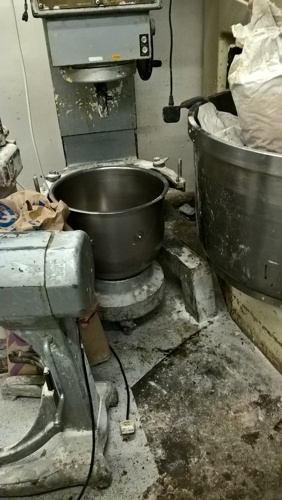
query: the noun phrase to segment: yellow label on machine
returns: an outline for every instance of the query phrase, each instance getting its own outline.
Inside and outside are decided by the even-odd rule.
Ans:
[[[118,60],[122,57],[121,56],[120,54],[112,54],[112,60]]]

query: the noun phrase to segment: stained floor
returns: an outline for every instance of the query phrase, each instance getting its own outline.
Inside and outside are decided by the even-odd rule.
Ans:
[[[146,491],[142,498],[149,500],[282,500],[282,378],[243,334],[239,331],[224,312],[215,322],[185,342],[156,366],[132,388],[146,435],[157,464],[160,476],[159,480]]]

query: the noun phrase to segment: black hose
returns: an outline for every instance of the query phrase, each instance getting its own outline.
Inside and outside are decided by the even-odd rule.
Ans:
[[[91,459],[88,474],[84,485],[77,499],[77,500],[81,500],[85,492],[91,478],[94,466],[95,452],[95,423],[93,403],[92,398],[88,375],[85,361],[85,357],[84,350],[82,342],[80,329],[78,325],[79,337],[82,364],[85,381],[87,393],[89,401],[89,406],[91,418],[92,434],[92,442]]]

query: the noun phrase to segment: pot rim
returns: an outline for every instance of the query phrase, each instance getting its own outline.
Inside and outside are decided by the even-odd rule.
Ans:
[[[99,166],[95,167],[91,166],[92,167],[78,169],[74,171],[68,173],[64,175],[59,179],[52,184],[49,191],[49,195],[52,201],[55,202],[61,201],[55,197],[54,192],[57,186],[61,184],[65,179],[79,175],[92,170],[132,170],[142,172],[156,177],[163,182],[163,190],[161,194],[156,198],[151,201],[139,206],[118,211],[105,212],[93,211],[87,211],[73,208],[67,205],[71,212],[79,213],[88,215],[92,215],[107,216],[125,214],[137,211],[138,210],[146,208],[155,204],[163,199],[167,193],[169,188],[169,184],[166,178],[160,173],[150,169],[147,169],[135,166]]]
[[[215,136],[203,130],[197,120],[198,109],[203,104],[199,103],[191,107],[188,114],[188,133],[194,145],[194,152],[196,147],[204,151],[217,159],[227,162],[229,166],[239,167],[246,171],[251,171],[260,174],[282,177],[282,171],[281,167],[282,161],[282,154],[269,151],[256,149],[245,146],[238,146]],[[226,94],[231,94],[230,90],[215,94],[209,98],[214,104],[217,97]]]

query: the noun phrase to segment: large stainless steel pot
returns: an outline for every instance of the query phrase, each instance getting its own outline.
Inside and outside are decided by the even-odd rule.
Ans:
[[[197,214],[200,237],[207,255],[218,273],[233,285],[249,294],[270,302],[281,301],[282,297],[282,156],[243,147],[236,147],[215,138],[203,131],[197,121],[197,105],[190,110],[188,121],[189,125],[189,134],[194,143],[196,183]],[[219,110],[236,112],[230,92],[216,95],[211,99]]]
[[[68,222],[72,228],[84,230],[91,238],[94,257],[96,277],[108,280],[124,279],[136,275],[148,267],[155,258],[160,250],[164,234],[164,198],[168,189],[168,183],[162,175],[152,171],[132,166],[108,166],[82,170],[77,170],[63,177],[52,185],[50,192],[51,200],[62,200],[69,206],[71,213]]]

